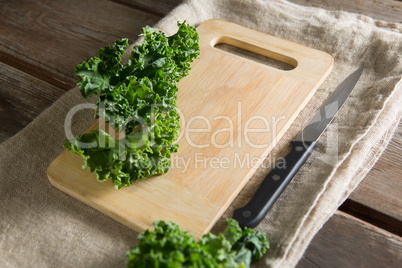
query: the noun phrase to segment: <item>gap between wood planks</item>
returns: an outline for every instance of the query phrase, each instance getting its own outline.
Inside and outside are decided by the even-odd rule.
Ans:
[[[402,225],[400,221],[386,214],[379,211],[373,209],[355,201],[348,198],[342,205],[339,210],[371,224],[381,228],[391,233],[393,233],[399,236],[402,236]]]
[[[131,8],[138,10],[161,17],[161,18],[168,14],[173,8],[180,4],[183,0],[173,0],[169,1],[169,0],[165,1],[161,0],[157,1],[155,0],[147,1],[139,0],[141,1],[131,0],[110,0],[113,2],[124,5]]]

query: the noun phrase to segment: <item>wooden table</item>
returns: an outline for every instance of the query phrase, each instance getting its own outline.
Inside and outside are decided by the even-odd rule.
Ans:
[[[141,26],[154,24],[180,3],[180,0],[151,0],[147,1],[135,0],[96,0],[14,1],[0,0],[0,142],[5,141],[24,127],[68,90],[75,86],[73,71],[77,63],[96,54],[98,49],[122,37],[127,37],[131,40],[135,40],[141,31]],[[377,163],[360,185],[314,238],[298,267],[395,267],[402,262],[402,182],[400,157],[401,151],[401,125],[388,147]],[[370,16],[376,19],[402,23],[402,2],[391,0],[342,0],[338,1],[322,0],[291,0],[299,4],[337,10],[345,10]]]

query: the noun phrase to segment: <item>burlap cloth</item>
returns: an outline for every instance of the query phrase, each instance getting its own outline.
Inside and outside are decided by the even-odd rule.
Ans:
[[[176,21],[184,21],[196,25],[209,18],[219,18],[324,51],[332,55],[335,60],[333,71],[267,159],[274,159],[288,151],[288,143],[302,127],[338,83],[360,66],[365,66],[364,74],[346,105],[324,136],[320,139],[318,148],[294,179],[257,229],[267,232],[271,245],[269,252],[257,265],[263,267],[291,267],[295,266],[315,234],[370,170],[391,138],[401,116],[401,79],[402,25],[377,21],[364,16],[342,12],[303,7],[284,1],[258,1],[234,0],[230,1],[194,0],[183,3],[155,26],[169,33],[176,32]],[[126,262],[125,251],[136,244],[136,233],[99,212],[83,204],[51,186],[46,175],[46,168],[63,149],[61,145],[64,138],[64,120],[68,111],[76,104],[84,102],[76,88],[67,93],[18,134],[0,145],[0,267],[123,267]],[[231,217],[234,208],[244,204],[268,170],[261,167],[222,218]],[[79,134],[93,122],[93,110],[89,110],[74,117],[74,133]],[[222,219],[212,231],[219,232],[225,226]]]

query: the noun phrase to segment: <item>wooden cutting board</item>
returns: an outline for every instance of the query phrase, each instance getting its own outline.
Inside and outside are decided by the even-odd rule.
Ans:
[[[281,138],[300,111],[306,104],[332,69],[333,59],[328,54],[231,23],[214,19],[203,23],[197,28],[200,37],[201,57],[193,62],[190,74],[179,82],[178,105],[181,115],[181,135],[179,139],[180,150],[172,157],[172,168],[167,174],[136,182],[131,186],[116,191],[111,182],[98,182],[95,176],[87,170],[82,169],[83,161],[80,157],[66,150],[52,162],[48,169],[48,177],[54,186],[92,207],[137,231],[141,231],[152,227],[152,222],[158,220],[172,220],[198,238],[211,229],[253,174],[259,165],[259,161],[263,160],[272,148],[275,142]],[[296,67],[290,71],[280,70],[241,56],[216,48],[221,43],[227,44],[284,62]]]

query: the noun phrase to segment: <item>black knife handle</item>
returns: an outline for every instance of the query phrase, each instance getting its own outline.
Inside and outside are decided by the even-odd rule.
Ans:
[[[233,218],[238,221],[240,226],[253,228],[259,224],[277,199],[284,190],[293,177],[311,154],[316,146],[316,142],[300,141],[293,141],[291,150],[284,160],[285,161],[277,165],[267,176],[263,181],[249,203],[245,206],[234,211]]]

